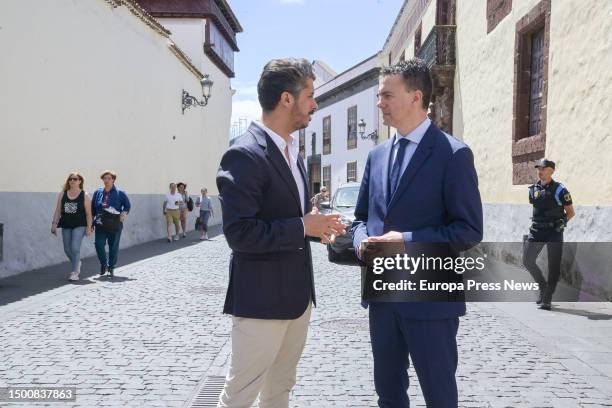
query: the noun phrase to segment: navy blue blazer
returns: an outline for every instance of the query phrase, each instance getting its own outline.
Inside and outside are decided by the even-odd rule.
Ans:
[[[239,138],[222,157],[216,181],[222,208],[223,232],[232,251],[229,268],[229,283],[223,312],[234,316],[265,319],[295,319],[302,315],[311,300],[315,303],[315,297],[312,262],[309,240],[305,237],[302,219],[304,207],[310,213],[307,176],[302,157],[298,156],[298,166],[304,180],[305,202],[301,204],[298,190],[290,169],[280,151],[267,133],[256,125],[251,124],[246,133]]]
[[[482,206],[472,152],[468,146],[457,139],[444,133],[432,123],[427,130],[399,181],[398,187],[387,203],[387,186],[393,138],[374,148],[368,156],[355,211],[356,220],[352,229],[356,251],[360,242],[370,236],[380,236],[389,231],[412,232],[412,242],[429,242],[448,243],[454,253],[468,249],[482,240],[483,228]],[[455,302],[430,302],[426,303],[410,302],[397,304],[406,317],[421,319],[450,318],[465,314],[465,302]]]

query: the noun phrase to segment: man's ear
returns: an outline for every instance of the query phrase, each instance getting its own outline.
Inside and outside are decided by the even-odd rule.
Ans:
[[[421,90],[416,90],[414,93],[413,102],[418,105],[421,106],[422,106],[423,96],[423,94]]]
[[[288,107],[292,106],[295,98],[293,96],[290,92],[286,91],[285,91],[281,93],[280,102],[283,106]]]

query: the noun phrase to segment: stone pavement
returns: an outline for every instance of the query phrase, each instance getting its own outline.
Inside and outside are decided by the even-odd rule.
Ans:
[[[182,407],[193,394],[199,382],[206,376],[225,374],[230,348],[229,336],[231,320],[221,312],[227,279],[228,249],[222,235],[209,242],[198,242],[193,234],[186,240],[190,245],[120,267],[113,282],[92,274],[85,285],[62,284],[0,306],[0,386],[77,386],[76,403],[22,404],[0,402],[0,406],[154,407]],[[468,313],[461,321],[458,338],[460,359],[458,375],[461,407],[612,407],[612,308],[609,303],[560,304],[553,312],[540,311],[532,303],[479,303],[468,305]],[[328,264],[324,246],[313,244],[319,306],[313,312],[308,341],[298,370],[299,378],[291,399],[291,407],[376,407],[366,311],[359,306],[359,271],[356,267]],[[410,396],[414,406],[424,406],[415,372],[411,369]],[[9,287],[0,282],[0,299],[20,285],[36,285],[31,274],[21,281],[14,279]]]

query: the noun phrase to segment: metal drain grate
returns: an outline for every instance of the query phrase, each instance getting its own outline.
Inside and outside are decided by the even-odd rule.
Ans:
[[[219,398],[224,386],[225,380],[225,376],[208,376],[205,380],[200,386],[200,387],[196,394],[187,406],[189,408],[216,408]]]

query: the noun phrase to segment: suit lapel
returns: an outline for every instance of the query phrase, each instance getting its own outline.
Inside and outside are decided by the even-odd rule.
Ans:
[[[301,155],[298,155],[298,159],[297,161],[300,172],[301,173],[304,185],[304,208],[305,214],[311,212],[309,196],[310,198],[309,186],[306,169]]]
[[[260,145],[264,147],[266,155],[283,180],[287,185],[301,213],[303,210],[303,204],[300,203],[299,192],[291,171],[287,162],[283,156],[283,154],[265,131],[255,124],[251,124],[249,130],[255,137]]]
[[[384,198],[384,202],[387,203],[389,202],[388,191],[388,178],[389,166],[393,145],[394,137],[387,141],[383,148],[382,155],[383,159],[382,168],[382,173],[380,176],[382,180],[382,185]]]
[[[435,142],[433,131],[433,124],[429,126],[429,127],[418,146],[407,167],[401,177],[397,188],[390,200],[387,208],[391,208],[391,207],[402,193],[409,185],[432,152]]]

